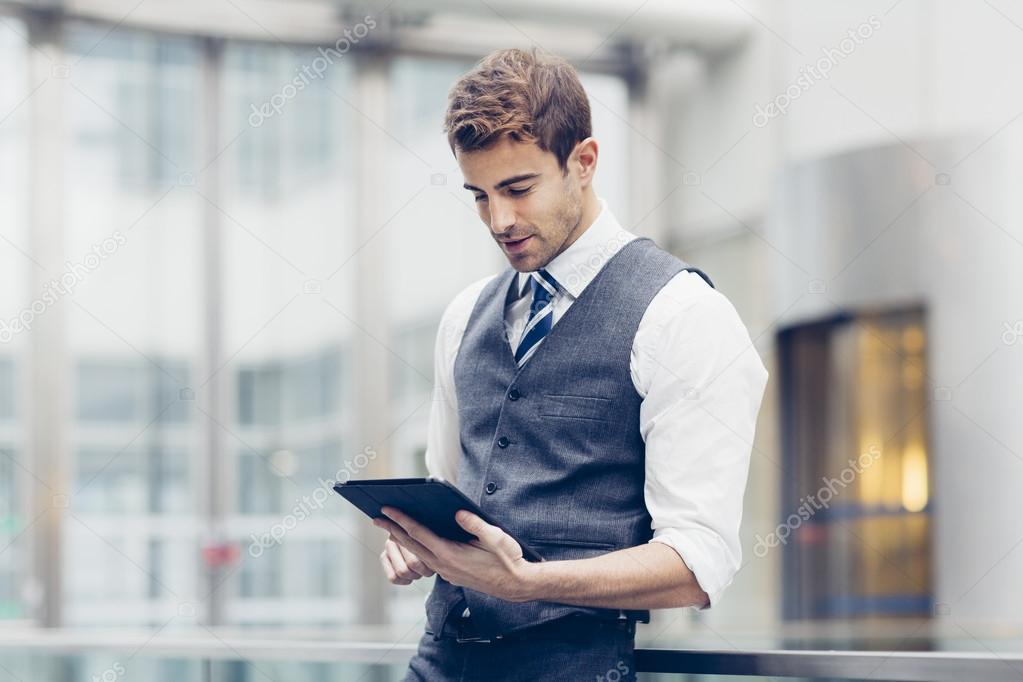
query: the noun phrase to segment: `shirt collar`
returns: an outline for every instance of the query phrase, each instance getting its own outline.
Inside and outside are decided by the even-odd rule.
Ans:
[[[560,290],[567,292],[573,299],[577,298],[605,264],[626,244],[637,237],[623,228],[611,212],[603,198],[598,198],[600,210],[593,223],[566,249],[549,262],[544,268],[558,282]],[[517,276],[517,289],[519,298],[528,290],[531,273],[521,271]]]

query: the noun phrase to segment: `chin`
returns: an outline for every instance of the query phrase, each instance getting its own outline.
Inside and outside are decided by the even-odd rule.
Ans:
[[[524,273],[531,272],[538,269],[530,266],[531,261],[519,259],[509,259],[509,263],[512,268],[518,272]]]
[[[517,257],[509,257],[508,259],[512,268],[519,272],[531,272],[537,270],[545,264],[542,258],[533,254],[523,255]]]

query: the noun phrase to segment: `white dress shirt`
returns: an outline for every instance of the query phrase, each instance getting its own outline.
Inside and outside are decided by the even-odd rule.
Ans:
[[[739,533],[743,500],[757,416],[768,375],[739,316],[729,301],[694,272],[679,272],[654,297],[642,317],[633,342],[630,369],[636,391],[642,399],[639,428],[645,443],[645,502],[652,519],[653,541],[672,547],[692,571],[714,605],[741,565]],[[438,332],[435,353],[435,385],[427,439],[426,464],[430,475],[456,482],[461,449],[453,367],[463,334],[477,299],[493,275],[472,284],[457,295],[444,312]],[[601,198],[601,210],[593,224],[545,268],[560,285],[554,300],[553,325],[560,319],[602,267],[623,245],[638,237],[622,228]],[[516,346],[532,300],[528,273],[519,273],[505,319],[506,331]]]

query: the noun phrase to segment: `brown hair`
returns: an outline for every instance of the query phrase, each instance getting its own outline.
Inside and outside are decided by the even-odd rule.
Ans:
[[[519,142],[535,142],[542,150],[554,153],[561,168],[565,171],[568,156],[578,143],[591,135],[591,113],[587,97],[574,67],[565,60],[537,48],[527,51],[519,49],[506,49],[495,51],[484,58],[453,86],[449,94],[444,126],[452,151],[473,151],[486,148],[506,135]]]

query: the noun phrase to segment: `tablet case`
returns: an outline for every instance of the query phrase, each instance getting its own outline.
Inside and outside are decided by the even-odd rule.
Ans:
[[[492,519],[458,489],[446,481],[432,478],[407,478],[403,479],[374,479],[352,480],[334,485],[334,490],[371,518],[385,518],[380,509],[384,506],[395,507],[429,528],[439,536],[459,542],[467,542],[476,538],[458,525],[454,517],[458,509],[465,509],[477,515],[485,521],[502,529],[516,540],[522,549],[524,558],[531,561],[543,561],[541,556],[499,523]]]

